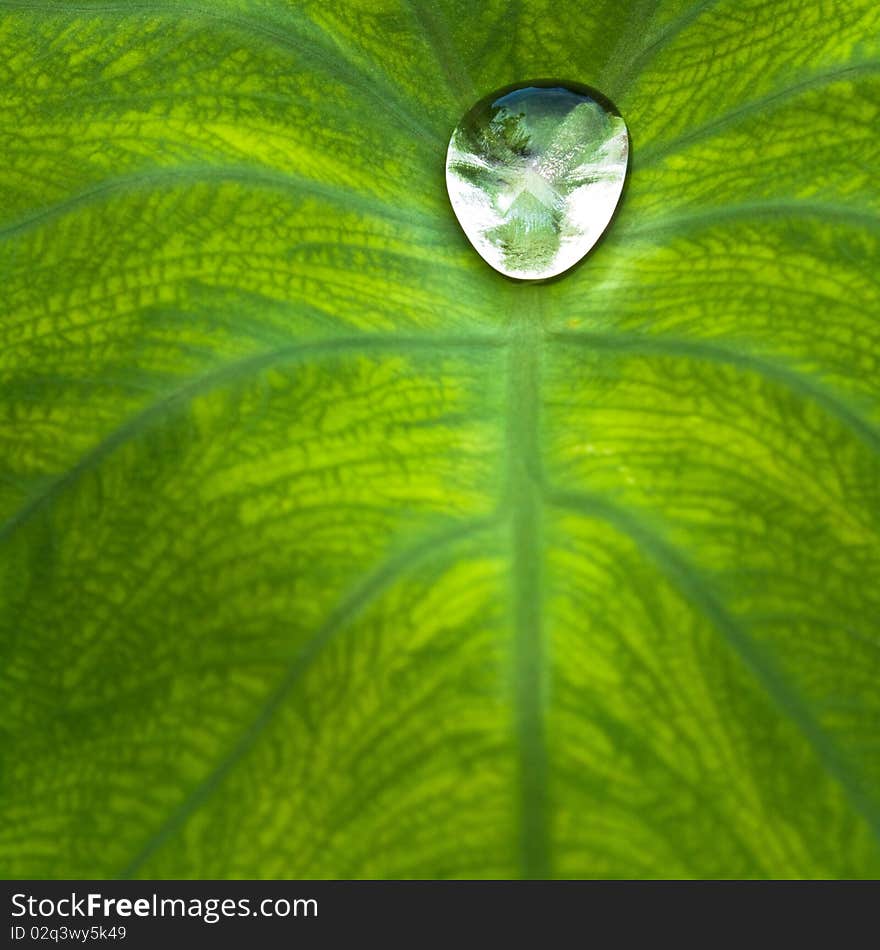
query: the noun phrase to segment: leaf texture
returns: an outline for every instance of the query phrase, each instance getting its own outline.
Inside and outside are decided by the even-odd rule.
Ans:
[[[880,192],[880,8],[867,0],[608,0],[587,5],[561,0],[441,0],[63,2],[2,0],[0,19],[0,868],[4,877],[873,877],[880,874],[880,538]],[[535,287],[506,282],[471,251],[446,202],[442,167],[450,129],[480,95],[539,75],[587,82],[615,100],[633,136],[631,173],[619,212],[599,247],[564,280]]]

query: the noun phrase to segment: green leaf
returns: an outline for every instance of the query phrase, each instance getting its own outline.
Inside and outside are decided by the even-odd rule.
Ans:
[[[818,4],[804,0],[523,0],[519,3],[409,0],[5,2],[0,12],[0,870],[7,877],[876,876],[880,873],[880,541],[880,191],[880,7],[871,0]],[[618,213],[601,245],[565,279],[541,286],[508,283],[472,252],[447,203],[442,172],[449,132],[475,99],[505,84],[541,75],[587,82],[614,100],[632,132],[632,172]]]

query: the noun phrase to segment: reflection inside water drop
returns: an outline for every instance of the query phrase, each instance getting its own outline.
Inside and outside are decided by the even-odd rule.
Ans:
[[[488,263],[503,274],[519,279],[540,280],[558,275],[576,263],[592,248],[610,221],[621,194],[627,170],[628,134],[623,118],[602,95],[578,83],[539,80],[504,89],[482,99],[463,118],[450,138],[446,164],[447,188],[454,211],[470,242]]]

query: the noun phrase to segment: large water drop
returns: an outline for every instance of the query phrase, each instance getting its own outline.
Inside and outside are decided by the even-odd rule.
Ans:
[[[541,80],[502,89],[480,100],[461,120],[450,138],[446,164],[447,188],[454,212],[471,244],[490,265],[506,276],[527,280],[543,280],[565,272],[589,252],[610,222],[622,191],[627,169],[629,140],[625,122],[612,104],[596,91],[577,83]]]

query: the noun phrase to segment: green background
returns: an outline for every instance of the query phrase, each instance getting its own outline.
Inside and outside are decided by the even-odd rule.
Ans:
[[[49,3],[0,1],[0,870],[4,876],[285,877],[873,876],[880,874],[880,542],[880,292],[878,288],[880,9],[874,0],[350,2],[259,0]],[[506,282],[471,251],[447,204],[443,172],[448,135],[467,107],[497,86],[542,75],[587,82],[614,100],[632,132],[631,176],[618,214],[602,244],[570,275],[543,287]]]

